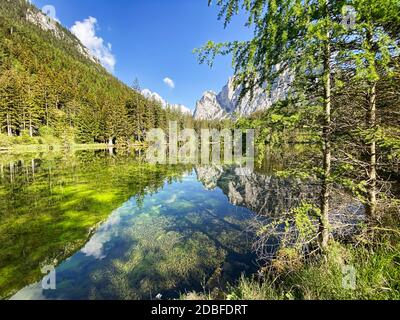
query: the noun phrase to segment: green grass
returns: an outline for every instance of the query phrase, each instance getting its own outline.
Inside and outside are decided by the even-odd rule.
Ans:
[[[393,227],[379,228],[372,228],[375,232],[358,235],[352,243],[344,244],[337,242],[332,242],[327,252],[322,256],[315,257],[311,261],[303,262],[298,268],[292,268],[290,263],[278,261],[280,266],[286,263],[288,267],[278,272],[270,267],[263,277],[241,278],[238,283],[216,293],[190,293],[181,297],[185,300],[202,299],[251,300],[400,300],[400,247],[398,223],[397,218],[389,223]],[[343,285],[345,268],[350,266],[355,269],[355,288],[347,288]]]
[[[308,263],[298,270],[287,274],[274,277],[267,277],[262,280],[242,277],[237,285],[230,288],[224,292],[224,299],[231,300],[400,300],[400,246],[391,247],[385,244],[373,249],[368,249],[364,247],[355,248],[350,246],[336,244],[332,245],[329,253],[317,262]],[[354,266],[356,273],[356,281],[354,290],[343,286],[343,273],[341,268],[345,266]],[[183,297],[183,299],[191,299],[195,297],[199,299],[214,299],[213,295],[208,295],[192,293]]]
[[[74,142],[74,138],[70,137],[67,139],[61,139],[51,134],[44,134],[39,136],[31,137],[29,135],[25,134],[21,136],[8,136],[4,134],[0,134],[0,151],[13,154],[22,154],[40,152],[59,152],[65,149],[73,151],[82,150],[86,150],[105,149],[108,145],[104,143],[78,144]]]

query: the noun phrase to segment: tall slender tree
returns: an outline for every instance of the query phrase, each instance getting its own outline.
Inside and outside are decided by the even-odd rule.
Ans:
[[[341,26],[342,8],[346,1],[312,0],[217,0],[216,4],[221,7],[219,18],[223,18],[226,26],[230,23],[234,15],[243,9],[248,15],[247,26],[254,27],[254,38],[248,41],[239,41],[216,44],[212,42],[207,43],[202,49],[196,51],[199,55],[200,63],[207,62],[211,65],[218,54],[232,54],[236,77],[236,84],[242,86],[242,97],[249,92],[251,96],[254,88],[263,86],[267,82],[269,88],[284,74],[289,72],[294,78],[293,84],[294,94],[300,97],[299,91],[304,91],[307,97],[306,102],[317,101],[321,111],[321,120],[320,125],[323,156],[323,172],[321,177],[322,185],[320,209],[320,243],[322,248],[327,247],[329,236],[329,206],[331,175],[331,111],[333,67],[338,39],[344,30]]]
[[[393,77],[395,69],[395,60],[400,54],[399,47],[400,35],[394,31],[399,30],[400,22],[400,0],[377,0],[373,1],[359,0],[353,0],[348,2],[354,9],[355,23],[345,44],[346,49],[340,53],[344,55],[343,59],[353,72],[348,80],[358,86],[363,97],[362,102],[365,113],[365,124],[358,124],[367,152],[367,184],[366,201],[367,215],[371,218],[376,218],[377,210],[377,188],[378,176],[377,172],[378,160],[377,136],[380,129],[379,123],[377,118],[378,92],[377,88],[382,81]]]
[[[19,127],[19,112],[18,107],[20,104],[20,96],[18,83],[19,76],[17,71],[13,68],[5,71],[0,75],[0,111],[1,131],[5,131],[8,136],[13,136]]]

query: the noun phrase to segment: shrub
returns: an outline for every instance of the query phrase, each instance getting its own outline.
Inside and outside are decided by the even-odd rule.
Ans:
[[[14,138],[9,136],[5,134],[1,134],[0,132],[0,147],[9,147],[13,145],[14,143]]]
[[[49,137],[54,136],[54,133],[52,128],[47,126],[42,126],[44,127],[39,128],[39,135],[42,137]]]
[[[35,139],[31,137],[28,130],[23,130],[21,133],[20,138],[19,140],[21,144],[29,145],[30,144],[35,144]]]

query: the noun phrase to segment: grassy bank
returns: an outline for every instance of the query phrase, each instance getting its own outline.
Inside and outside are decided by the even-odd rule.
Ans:
[[[72,144],[67,146],[58,144],[44,144],[38,145],[32,144],[34,145],[15,145],[5,148],[0,148],[0,151],[14,154],[33,153],[40,152],[38,153],[44,152],[48,152],[52,151],[56,152],[61,151],[67,149],[72,151],[81,150],[105,149],[108,146],[105,144]]]
[[[398,206],[391,218],[368,227],[364,227],[354,238],[344,244],[337,241],[332,241],[327,252],[323,255],[311,258],[292,261],[273,260],[264,272],[260,272],[261,276],[250,278],[242,277],[236,285],[228,286],[222,290],[209,293],[190,293],[182,296],[183,300],[204,299],[249,300],[400,300],[400,235]],[[350,275],[354,275],[353,279]]]
[[[186,299],[212,299],[241,300],[400,300],[400,250],[399,246],[390,250],[383,248],[376,249],[356,248],[336,244],[331,247],[330,253],[317,262],[307,263],[297,270],[293,270],[281,275],[266,275],[264,279],[248,278],[242,277],[237,285],[229,288],[222,293],[214,294],[206,294],[190,293],[181,298]],[[354,267],[355,272],[355,287],[345,287],[346,280],[344,274],[349,266]]]
[[[376,250],[369,250],[365,248],[359,248],[355,249],[350,246],[335,245],[331,250],[330,254],[320,261],[308,264],[299,269],[281,276],[273,280],[269,279],[262,282],[250,279],[242,279],[238,286],[229,291],[227,298],[232,299],[270,300],[283,299],[320,300],[346,300],[351,299],[384,300],[400,300],[399,246],[394,251],[383,248]],[[355,269],[355,286],[344,287],[347,280],[345,276],[349,266]]]
[[[106,143],[77,143],[73,137],[66,137],[60,138],[53,135],[45,133],[36,137],[30,137],[29,135],[15,136],[8,136],[0,133],[0,152],[15,154],[34,153],[57,152],[68,150],[72,151],[85,150],[98,150],[105,149],[109,147]],[[126,147],[138,148],[143,147],[143,143],[133,143],[128,146],[123,146]]]
[[[30,137],[28,133],[24,133],[20,136],[9,136],[4,134],[0,134],[0,152],[5,152],[17,154],[24,153],[44,152],[55,151],[61,151],[65,149],[77,150],[84,149],[103,149],[108,146],[104,143],[97,143],[85,144],[76,142],[73,135],[70,136],[60,137],[53,135],[51,129],[44,130],[44,128],[39,136]]]

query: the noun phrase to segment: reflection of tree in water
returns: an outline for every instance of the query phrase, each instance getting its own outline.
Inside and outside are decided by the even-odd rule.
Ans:
[[[38,280],[42,277],[40,266],[56,260],[61,261],[70,256],[85,244],[92,232],[112,211],[135,194],[138,203],[147,194],[156,192],[163,188],[166,180],[170,182],[179,180],[191,168],[184,166],[155,166],[138,162],[136,158],[122,157],[110,157],[104,152],[86,151],[66,154],[47,154],[43,157],[26,155],[20,156],[2,155],[0,159],[0,297],[7,297],[19,289]]]
[[[216,166],[212,167],[196,167],[198,178],[203,183],[205,187],[211,189],[220,188],[232,204],[248,208],[257,214],[250,224],[250,230],[257,235],[254,246],[261,260],[270,260],[275,254],[278,248],[284,246],[300,246],[300,250],[312,251],[318,236],[318,209],[320,186],[316,181],[289,177],[281,177],[269,170],[267,175],[256,172],[248,172],[244,174],[240,168],[228,166]],[[330,220],[333,236],[338,237],[346,237],[354,232],[357,225],[363,219],[364,209],[362,204],[341,188],[335,188],[332,193]]]
[[[16,161],[9,159],[2,161],[0,188],[0,247],[0,296],[7,296],[13,291],[38,280],[41,275],[39,265],[56,258],[63,260],[85,244],[91,231],[113,211],[133,195],[138,208],[144,208],[144,212],[136,217],[130,228],[122,230],[124,239],[109,260],[101,260],[90,273],[90,279],[84,280],[85,288],[78,286],[74,292],[78,297],[105,298],[151,298],[161,292],[166,297],[177,297],[177,291],[193,290],[202,291],[225,286],[227,282],[238,278],[243,271],[254,272],[257,268],[252,265],[251,242],[244,230],[249,228],[248,219],[253,216],[247,208],[259,214],[263,227],[287,214],[304,201],[309,202],[318,201],[318,185],[296,179],[284,178],[271,174],[250,173],[246,175],[232,167],[200,167],[196,169],[198,178],[211,193],[202,188],[186,190],[190,185],[183,183],[185,191],[182,197],[172,197],[174,189],[167,191],[168,200],[158,198],[166,183],[181,181],[184,174],[192,169],[184,166],[155,166],[138,163],[134,159],[104,156],[85,152],[74,156],[62,156],[50,159]],[[345,225],[350,221],[343,213],[345,209],[354,213],[360,206],[344,193],[333,199],[335,209],[331,216]],[[145,211],[146,201],[149,197],[157,205],[164,201],[168,209],[159,208],[149,213]],[[85,262],[79,271],[86,275]],[[74,272],[67,270],[66,275]]]

